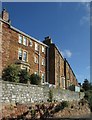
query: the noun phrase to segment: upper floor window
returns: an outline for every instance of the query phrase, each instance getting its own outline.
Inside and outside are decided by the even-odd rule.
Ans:
[[[22,49],[19,49],[18,54],[18,59],[21,60],[22,60],[22,53],[23,53]]]
[[[30,40],[29,45],[32,46],[33,45],[32,40]]]
[[[27,38],[25,37],[23,37],[23,45],[27,46]]]
[[[42,65],[46,66],[45,65],[45,59],[42,59]]]
[[[25,36],[19,35],[19,42],[18,40],[19,43],[24,45],[27,46],[28,44],[27,38]]]
[[[35,55],[34,60],[35,61],[33,62],[38,63],[38,59]]]
[[[38,45],[39,44],[35,43],[35,50],[38,51]]]
[[[22,44],[23,42],[23,36],[21,35],[19,35],[19,43]]]
[[[27,52],[25,51],[23,51],[23,61],[27,61]]]
[[[19,60],[23,60],[23,61],[27,62],[27,51],[25,51],[21,49],[19,49],[18,52],[18,58]]]
[[[42,52],[45,53],[45,49],[43,45],[42,48]]]

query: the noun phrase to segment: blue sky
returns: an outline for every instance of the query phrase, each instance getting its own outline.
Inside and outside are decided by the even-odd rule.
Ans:
[[[7,10],[10,14],[10,18],[13,26],[36,38],[41,41],[45,40],[44,39],[44,37],[49,36],[52,38],[53,43],[55,43],[58,47],[60,51],[61,51],[63,55],[69,62],[79,82],[83,82],[85,78],[90,79],[90,37],[89,10],[89,5],[90,4],[81,2],[82,3],[74,2],[76,3],[71,2],[67,3],[69,2],[63,3],[65,2],[49,3],[42,3],[38,2],[34,3],[30,2],[19,2],[12,3],[8,2],[10,3],[4,3],[3,2],[2,7],[7,9]]]

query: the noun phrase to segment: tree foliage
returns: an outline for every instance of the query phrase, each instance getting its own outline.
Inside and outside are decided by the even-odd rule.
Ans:
[[[89,90],[91,86],[91,82],[90,84],[89,81],[86,79],[85,79],[83,84],[82,87],[85,91]]]
[[[84,90],[85,94],[84,98],[89,102],[89,105],[92,112],[92,83],[91,83],[86,79],[85,79],[83,84],[82,87]]]
[[[2,75],[3,80],[13,82],[19,82],[19,78],[18,74],[19,76],[19,71],[20,71],[19,67],[13,64],[9,66],[3,70]]]
[[[32,74],[30,77],[31,84],[38,85],[42,84],[41,83],[41,77],[37,74]]]
[[[27,83],[30,79],[30,74],[25,70],[21,70],[19,74],[19,82],[22,83]]]

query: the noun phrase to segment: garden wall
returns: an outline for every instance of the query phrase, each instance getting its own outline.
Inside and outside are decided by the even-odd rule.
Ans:
[[[17,102],[22,103],[39,102],[43,102],[41,101],[47,102],[47,101],[49,98],[49,88],[50,90],[49,86],[45,85],[46,86],[31,85],[19,83],[15,83],[3,81],[0,81],[0,85],[2,89],[1,93],[0,94],[0,95],[2,99],[2,101],[0,102],[5,103],[11,103],[9,102],[13,103]],[[69,101],[82,99],[84,95],[84,93],[80,93],[80,96],[79,93],[67,90],[58,89],[56,88],[52,88],[53,94],[53,100],[61,101],[63,100],[67,100]]]

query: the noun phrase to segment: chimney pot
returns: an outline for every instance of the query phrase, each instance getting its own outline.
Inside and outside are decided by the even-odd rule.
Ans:
[[[7,22],[9,21],[9,14],[5,8],[4,8],[2,12],[2,19]]]

